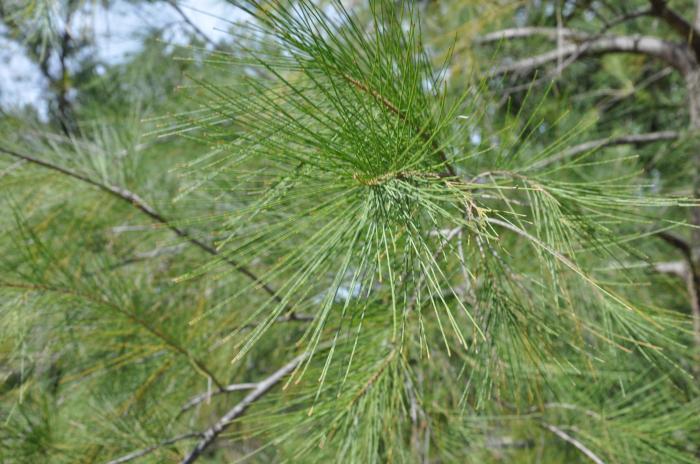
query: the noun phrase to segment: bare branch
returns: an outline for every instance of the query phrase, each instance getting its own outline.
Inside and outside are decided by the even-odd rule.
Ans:
[[[475,38],[474,42],[478,44],[485,44],[514,39],[528,38],[536,36],[541,36],[554,41],[562,38],[574,42],[582,42],[600,36],[601,33],[593,34],[584,31],[568,28],[540,27],[521,27],[519,28],[511,28],[492,32]],[[651,9],[642,9],[619,16],[609,22],[605,22],[604,32],[615,26],[627,21],[651,14]]]
[[[491,71],[492,77],[508,73],[526,73],[549,63],[574,55],[591,56],[609,53],[632,53],[646,55],[664,62],[685,74],[693,68],[695,59],[685,46],[653,37],[645,36],[615,36],[609,35],[589,40],[579,44],[570,43],[551,51],[519,60],[502,66]]]
[[[589,33],[573,29],[565,28],[560,29],[549,27],[523,27],[521,28],[513,28],[492,32],[475,38],[474,42],[478,44],[484,44],[514,39],[525,38],[536,36],[542,36],[554,41],[560,36],[563,38],[578,41],[583,41],[591,38]]]
[[[604,461],[600,458],[582,443],[561,429],[553,425],[546,423],[542,423],[541,426],[554,434],[566,442],[570,444],[576,448],[580,451],[593,462],[597,464],[604,464]]]
[[[265,379],[257,383],[256,387],[237,404],[225,414],[211,427],[201,434],[202,438],[193,449],[181,462],[181,464],[189,464],[195,461],[216,439],[230,424],[231,422],[245,413],[249,406],[267,393],[279,382],[286,376],[292,372],[298,365],[308,357],[309,353],[305,353],[296,357]]]
[[[675,140],[679,138],[681,134],[675,131],[662,131],[650,133],[627,135],[623,136],[600,139],[582,143],[569,148],[566,150],[533,164],[532,168],[541,168],[565,159],[574,157],[580,154],[589,152],[600,148],[623,145],[638,145],[664,141]]]

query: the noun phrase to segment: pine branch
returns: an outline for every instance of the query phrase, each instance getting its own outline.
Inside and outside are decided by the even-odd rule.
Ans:
[[[8,155],[52,170],[81,181],[97,188],[134,207],[146,215],[167,228],[180,237],[209,254],[220,258],[239,272],[244,275],[278,302],[284,301],[271,286],[265,282],[247,267],[229,257],[222,256],[215,247],[193,236],[190,232],[175,225],[135,193],[123,188],[109,185],[43,160],[2,147],[0,147],[0,152]],[[291,306],[287,305],[284,310],[289,313],[292,320],[294,311]]]
[[[411,124],[414,130],[418,132],[425,141],[430,141],[432,147],[436,152],[443,163],[450,177],[456,177],[457,175],[444,150],[440,149],[432,133],[426,130],[422,130],[409,120],[411,119],[391,101],[379,92],[369,87],[365,84],[345,74],[342,76],[350,83],[359,90],[372,96],[375,100],[379,102],[391,112],[398,116],[404,122]]]
[[[125,317],[161,341],[172,350],[190,361],[196,371],[210,379],[220,389],[225,389],[224,385],[204,362],[196,357],[189,351],[179,343],[161,330],[133,312],[127,310],[103,297],[88,294],[72,289],[67,289],[46,285],[38,285],[8,282],[0,280],[0,287],[21,290],[25,290],[39,292],[51,292],[85,300],[90,302],[98,306],[104,306]]]

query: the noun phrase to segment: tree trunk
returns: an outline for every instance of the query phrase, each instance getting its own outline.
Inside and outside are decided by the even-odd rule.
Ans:
[[[693,326],[696,349],[700,352],[700,295],[698,291],[700,280],[698,273],[700,266],[700,257],[698,251],[700,247],[700,207],[694,207],[691,213],[691,222],[694,227],[691,233],[691,262],[689,280],[689,292],[693,321]],[[696,64],[684,75],[687,90],[689,109],[689,130],[694,137],[700,132],[700,65]],[[695,199],[700,199],[700,154],[696,154],[693,161],[694,174],[693,183],[693,193]]]

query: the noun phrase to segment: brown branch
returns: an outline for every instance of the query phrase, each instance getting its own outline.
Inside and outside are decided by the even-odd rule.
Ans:
[[[616,263],[613,265],[602,268],[606,271],[611,271],[633,269],[637,269],[639,268],[652,270],[657,273],[662,274],[667,274],[677,276],[685,281],[688,272],[686,262],[685,260],[677,260],[673,261],[667,261],[657,262],[643,261],[628,263]]]
[[[181,464],[190,464],[199,458],[202,454],[232,422],[234,420],[244,414],[250,405],[262,397],[267,393],[286,376],[290,374],[297,366],[309,356],[308,352],[296,357],[265,379],[257,383],[256,387],[237,404],[225,414],[212,426],[201,434],[202,438],[193,449],[181,462]]]
[[[686,259],[692,262],[692,250],[690,244],[686,240],[679,236],[670,232],[666,231],[658,231],[655,235],[664,241],[668,244],[677,249],[683,254]]]
[[[649,15],[651,14],[651,9],[641,9],[616,17],[611,22],[604,21],[604,28],[600,32],[594,34],[576,29],[555,27],[522,27],[505,29],[489,33],[475,38],[474,42],[478,44],[487,44],[507,40],[528,38],[536,36],[541,36],[551,40],[556,40],[567,39],[573,42],[582,42],[597,38],[607,31],[616,26],[630,20]]]
[[[279,303],[284,301],[271,286],[265,282],[246,266],[231,258],[223,256],[215,247],[195,237],[188,231],[173,224],[144,200],[135,193],[120,187],[113,186],[96,181],[86,176],[43,160],[2,147],[0,147],[0,152],[11,156],[52,170],[81,181],[97,188],[134,207],[146,215],[167,228],[180,237],[209,254],[218,257],[237,271],[244,275]],[[292,306],[286,305],[285,309],[288,313],[293,314]]]
[[[686,262],[686,271],[684,275],[687,289],[693,323],[693,335],[696,348],[700,349],[700,276],[693,255],[693,250],[689,242],[682,238],[667,231],[660,231],[656,235],[670,245],[679,250],[683,255]],[[700,367],[696,367],[699,371]]]
[[[695,54],[696,58],[700,58],[700,35],[693,25],[668,6],[666,0],[649,0],[651,5],[651,14],[661,19],[669,25],[673,30],[677,32],[679,36],[691,46]]]
[[[102,268],[101,270],[112,271],[133,264],[158,258],[164,256],[169,256],[179,254],[184,248],[186,244],[177,244],[179,245],[170,246],[148,250],[150,251],[136,253],[132,256],[115,263]]]

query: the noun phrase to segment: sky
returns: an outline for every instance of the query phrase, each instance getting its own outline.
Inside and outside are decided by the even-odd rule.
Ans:
[[[89,26],[95,33],[98,57],[103,61],[111,64],[123,61],[131,54],[138,51],[141,43],[140,35],[152,28],[163,28],[168,31],[166,38],[174,44],[184,43],[191,30],[176,11],[165,2],[147,3],[131,3],[120,0],[107,10],[97,2],[89,4],[85,12],[75,18],[74,27]],[[42,117],[46,117],[46,106],[43,97],[44,80],[35,66],[24,54],[20,44],[0,38],[0,106],[7,108],[12,107],[35,106]],[[234,7],[220,0],[188,0],[178,2],[181,8],[192,22],[215,42],[227,36],[226,30],[230,22],[243,18],[242,12]]]

